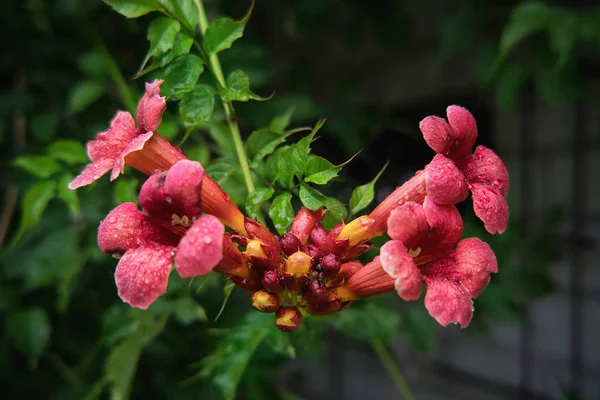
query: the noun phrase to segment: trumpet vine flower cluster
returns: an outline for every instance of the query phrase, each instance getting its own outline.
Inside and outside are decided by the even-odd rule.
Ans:
[[[252,306],[260,312],[274,313],[277,327],[287,332],[297,329],[306,315],[323,315],[342,311],[359,299],[395,290],[404,301],[419,299],[425,285],[425,307],[440,324],[458,323],[464,328],[470,323],[473,313],[473,300],[482,292],[498,268],[495,255],[489,246],[477,238],[462,239],[463,223],[455,204],[466,200],[470,191],[475,212],[490,233],[501,233],[506,230],[508,219],[507,197],[509,186],[507,169],[499,157],[490,149],[479,145],[472,153],[477,134],[476,121],[467,110],[458,106],[447,107],[447,119],[431,116],[421,122],[420,127],[426,142],[436,153],[430,163],[386,198],[370,213],[328,230],[321,224],[328,210],[300,208],[288,232],[278,237],[260,223],[244,215],[198,162],[190,160],[157,132],[165,107],[165,98],[160,96],[160,79],[148,84],[137,109],[136,122],[128,112],[118,112],[107,131],[100,134],[86,146],[91,162],[69,187],[73,189],[92,183],[110,170],[112,181],[129,165],[149,176],[139,192],[139,207],[133,203],[121,203],[102,221],[98,230],[98,244],[101,250],[120,258],[114,274],[119,296],[131,306],[146,309],[165,292],[173,268],[181,277],[189,278],[216,272],[224,275],[239,287],[252,292]],[[370,240],[386,233],[391,239],[380,248],[380,255],[364,265],[357,259],[372,247]]]

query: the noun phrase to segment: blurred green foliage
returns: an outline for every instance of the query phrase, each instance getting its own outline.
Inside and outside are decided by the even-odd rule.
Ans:
[[[368,207],[374,197],[377,154],[360,154],[374,167],[360,176],[338,179],[338,187],[352,188],[351,182],[366,183],[341,202],[332,191],[324,193],[314,188],[337,178],[343,165],[307,153],[321,122],[313,129],[292,129],[326,116],[329,120],[318,134],[340,147],[326,157],[342,162],[392,125],[387,109],[367,101],[368,78],[376,74],[375,60],[350,63],[354,50],[365,46],[364,42],[388,53],[419,51],[416,16],[423,7],[440,10],[439,35],[434,41],[441,69],[454,58],[467,58],[483,94],[492,92],[499,107],[515,106],[522,89],[532,80],[538,96],[549,104],[563,104],[586,97],[586,79],[581,67],[600,45],[600,9],[576,9],[531,2],[469,0],[456,5],[441,1],[382,1],[379,7],[363,1],[301,0],[291,7],[282,2],[259,2],[240,42],[220,55],[228,86],[217,94],[199,56],[192,55],[197,19],[193,0],[105,1],[123,14],[140,19],[125,19],[105,4],[89,0],[27,1],[7,0],[2,5],[3,37],[8,39],[0,57],[3,85],[0,95],[0,135],[4,190],[0,263],[0,378],[7,397],[94,399],[109,393],[113,397],[225,398],[274,399],[284,396],[277,377],[281,364],[295,355],[321,357],[327,331],[335,328],[353,340],[389,342],[403,336],[417,351],[426,352],[435,344],[438,328],[420,304],[403,304],[399,311],[386,297],[359,302],[339,315],[309,319],[302,328],[288,336],[274,329],[270,317],[250,311],[248,294],[233,290],[218,276],[187,282],[172,276],[168,291],[147,313],[131,309],[118,299],[112,276],[115,262],[96,249],[96,227],[114,205],[136,199],[141,177],[131,170],[111,186],[106,178],[76,193],[66,190],[66,185],[88,160],[81,144],[105,129],[117,108],[134,112],[144,82],[160,76],[165,82],[162,93],[181,102],[170,102],[159,131],[175,143],[183,143],[186,154],[208,166],[208,171],[251,217],[267,211],[279,232],[285,231],[297,206],[289,194],[292,189],[308,208],[329,207],[329,225],[350,215]],[[560,220],[550,218],[526,238],[514,220],[506,235],[489,237],[475,224],[467,225],[464,234],[485,237],[496,251],[502,269],[478,300],[473,325],[485,331],[491,321],[518,322],[521,318],[521,306],[554,290],[547,266],[558,257],[552,242]],[[240,104],[238,114],[244,133],[250,164],[276,186],[262,185],[248,197],[225,121],[225,111],[215,96],[234,101],[263,100],[249,88],[265,97],[278,90],[272,101]],[[241,35],[249,15],[239,20],[224,19],[209,28],[203,50],[209,55],[229,48]],[[221,14],[245,16],[248,1],[207,1],[209,17]],[[319,53],[329,42],[340,49],[342,64],[330,65],[333,56]],[[283,143],[301,131],[311,132],[291,145]],[[144,14],[160,6],[166,15]]]

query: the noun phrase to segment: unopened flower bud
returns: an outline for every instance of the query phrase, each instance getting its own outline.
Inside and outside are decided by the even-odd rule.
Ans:
[[[276,324],[277,328],[284,332],[291,332],[295,330],[302,325],[302,315],[300,311],[295,307],[281,307],[276,314]]]
[[[301,251],[297,251],[290,256],[286,261],[285,272],[289,275],[299,278],[309,273],[311,269],[311,257],[307,254]]]
[[[321,249],[327,245],[328,237],[328,231],[324,228],[320,226],[316,226],[311,232],[310,236],[311,240],[312,243]]]
[[[319,280],[315,279],[307,283],[305,287],[302,295],[303,299],[310,303],[319,303],[325,301],[327,295],[327,291],[324,285]]]
[[[337,255],[330,253],[322,258],[321,262],[322,268],[322,272],[324,277],[331,278],[335,277],[340,269],[341,265],[341,261]]]
[[[290,233],[285,233],[287,234],[283,234],[280,240],[280,245],[283,252],[288,256],[289,256],[296,252],[300,250],[301,246],[302,246],[300,240],[294,235]]]
[[[313,267],[317,265],[320,261],[323,255],[321,251],[319,250],[317,246],[313,245],[308,245],[303,251],[311,257],[311,264]]]
[[[325,291],[325,297],[318,302],[309,303],[308,312],[312,315],[324,315],[340,311],[342,303],[338,295],[330,291]]]
[[[262,247],[262,242],[258,240],[250,240],[247,244],[245,253],[249,256],[256,256],[265,258],[264,257],[266,256],[264,251]]]
[[[281,293],[285,288],[282,276],[280,275],[278,271],[272,269],[265,271],[264,275],[261,281],[264,288],[268,291],[272,293],[277,294]]]
[[[261,289],[262,287],[260,283],[255,280],[251,279],[244,279],[240,277],[236,276],[231,276],[231,281],[237,286],[243,289],[247,290],[251,292],[254,292]]]
[[[264,290],[259,290],[253,294],[252,299],[252,305],[255,310],[266,313],[271,313],[276,311],[280,308],[281,304],[279,298],[275,295]]]

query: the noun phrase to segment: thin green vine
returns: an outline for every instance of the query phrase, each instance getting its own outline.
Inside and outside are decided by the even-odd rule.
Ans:
[[[380,362],[394,383],[395,386],[402,399],[407,400],[416,400],[407,382],[400,372],[396,364],[383,343],[377,339],[371,340],[371,345],[379,359]]]
[[[227,122],[231,132],[239,162],[241,167],[248,193],[252,193],[255,189],[250,170],[248,161],[241,137],[240,131],[237,122],[233,105],[229,102],[223,102],[224,109],[227,117]],[[220,62],[217,55],[213,53],[208,56],[209,65],[220,87],[224,88],[226,85]],[[198,10],[200,30],[203,37],[208,27],[208,22],[202,0],[194,0]]]

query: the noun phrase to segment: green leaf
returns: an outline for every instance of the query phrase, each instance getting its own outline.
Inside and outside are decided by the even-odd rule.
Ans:
[[[277,231],[281,234],[285,233],[292,222],[294,217],[294,211],[291,202],[292,194],[287,192],[282,194],[281,194],[274,199],[269,210],[269,215],[273,222]]]
[[[25,156],[17,157],[13,162],[14,165],[25,170],[30,173],[40,178],[47,178],[63,170],[63,167],[50,156],[40,156],[36,155],[34,156]]]
[[[364,341],[380,340],[387,343],[397,337],[400,329],[400,319],[397,312],[385,306],[378,304],[373,301],[367,301],[362,307],[351,307],[336,315],[333,320],[334,326],[344,334],[355,340]]]
[[[70,165],[87,163],[89,161],[84,146],[78,141],[66,139],[62,139],[53,142],[46,148],[46,152],[53,158],[64,162]]]
[[[225,296],[221,307],[216,317],[215,318],[215,322],[218,320],[224,310],[227,303],[230,297],[235,286],[234,282],[228,281],[225,285],[223,289],[224,293]]]
[[[188,54],[177,58],[167,66],[164,72],[164,82],[161,87],[161,93],[170,99],[181,99],[185,93],[191,92],[195,85],[203,71],[203,66],[201,58],[196,55]]]
[[[207,172],[221,187],[232,199],[234,203],[239,204],[245,202],[247,194],[243,179],[243,176],[237,163],[224,159],[219,159],[214,162],[207,168]]]
[[[247,314],[242,322],[229,331],[230,332],[219,344],[215,352],[203,360],[204,367],[197,376],[204,377],[212,375],[212,380],[221,391],[226,400],[234,400],[237,388],[251,358],[258,347],[268,336],[284,334],[272,328],[273,320],[271,315],[252,312]]]
[[[172,48],[175,42],[175,39],[181,27],[179,22],[167,17],[158,17],[152,21],[148,28],[147,38],[150,42],[150,47],[140,69],[142,70],[151,57],[162,55]]]
[[[125,399],[129,398],[131,387],[134,380],[138,362],[142,351],[152,340],[162,332],[170,314],[170,310],[156,318],[152,312],[134,310],[132,314],[134,315],[133,329],[132,333],[123,342],[112,348],[107,358],[104,370],[104,378],[110,386],[110,393],[111,399]]]
[[[518,44],[524,39],[529,36],[550,26],[555,19],[555,9],[541,2],[527,2],[517,5],[512,13],[510,20],[505,26],[500,39],[500,50],[503,55],[507,54]]]
[[[168,51],[173,47],[177,33],[179,32],[181,28],[179,22],[167,17],[158,17],[152,21],[148,28],[148,33],[147,38],[150,42],[150,46],[148,55],[151,56],[162,54]]]
[[[242,37],[245,26],[253,10],[254,4],[253,0],[249,10],[241,20],[235,21],[229,18],[220,18],[209,25],[203,37],[204,49],[209,56],[227,49],[231,47],[234,41]]]
[[[25,194],[21,203],[22,214],[19,228],[13,239],[13,245],[17,242],[22,234],[28,229],[38,223],[50,200],[55,196],[56,190],[56,182],[52,181],[42,181],[31,187]]]
[[[159,4],[154,0],[102,0],[111,7],[117,12],[123,15],[128,18],[136,18],[149,13],[153,11],[159,10]]]
[[[285,146],[278,148],[272,153],[267,157],[266,162],[259,164],[264,166],[264,175],[267,180],[272,183],[276,181],[279,170],[280,161],[287,150],[290,146]]]
[[[321,185],[325,184],[337,176],[341,168],[335,167],[332,163],[325,159],[321,157],[317,156],[312,156],[309,160],[304,173],[305,178],[304,181]]]
[[[43,353],[50,340],[51,326],[45,311],[41,308],[36,307],[27,309],[17,310],[7,315],[5,322],[6,331],[16,348],[32,359],[34,363]]]
[[[207,322],[208,318],[205,309],[196,302],[191,296],[185,296],[180,298],[175,302],[174,309],[174,315],[178,322],[186,326],[198,321]]]
[[[293,173],[298,179],[302,179],[302,178],[307,167],[308,160],[308,156],[311,150],[310,146],[316,134],[324,124],[325,120],[323,119],[318,121],[314,128],[312,129],[311,133],[300,140],[291,147],[291,156],[288,162],[290,162]]]
[[[164,67],[177,57],[188,54],[193,43],[193,38],[184,32],[178,32],[173,45],[171,49],[164,54],[153,57],[151,65],[139,71],[135,76],[136,79],[158,68]]]
[[[269,165],[271,158],[275,158],[277,163],[274,167],[275,167],[276,175],[275,179],[280,183],[282,187],[290,189],[292,188],[294,179],[294,166],[293,164],[294,148],[295,145],[282,148],[283,150],[279,153],[280,148],[275,154],[278,154],[278,157],[270,157],[267,161],[267,168],[269,169],[273,167]]]
[[[265,156],[273,153],[278,146],[284,142],[288,136],[294,133],[294,131],[286,132],[282,134],[277,133],[265,128],[254,131],[246,141],[246,149],[248,157],[251,161],[250,165],[254,168],[258,167]]]
[[[495,96],[497,105],[502,108],[508,109],[516,105],[519,98],[520,91],[527,79],[528,75],[524,67],[519,65],[512,65],[502,69],[496,88]]]
[[[254,191],[247,196],[246,203],[246,210],[249,216],[254,219],[257,219],[259,211],[263,203],[270,199],[274,193],[274,189],[267,187],[263,188],[259,188]]]
[[[235,145],[229,128],[226,124],[219,122],[212,122],[209,127],[209,134],[213,140],[217,143],[218,147],[217,151],[223,155],[235,154]]]
[[[136,202],[138,197],[138,190],[137,190],[139,182],[136,179],[121,177],[121,179],[117,180],[114,191],[114,199],[116,204],[119,204],[127,202]]]
[[[343,203],[336,199],[331,197],[327,197],[324,204],[328,211],[323,221],[323,226],[327,229],[331,229],[339,223],[347,218],[347,211],[346,207]]]
[[[201,84],[195,86],[193,90],[185,95],[182,99],[179,105],[180,114],[186,127],[194,127],[199,125],[204,122],[209,121],[213,113],[215,104],[215,92],[213,88],[207,85]]]
[[[386,168],[389,162],[384,165],[384,166],[372,181],[364,185],[359,186],[355,188],[351,195],[350,202],[350,214],[353,215],[367,207],[374,199],[374,186],[377,181],[380,177]]]
[[[172,16],[179,20],[188,31],[193,34],[195,33],[198,22],[198,8],[193,0],[157,0],[168,12]]]
[[[66,110],[68,114],[74,114],[84,110],[100,98],[105,91],[105,86],[99,82],[87,80],[78,83],[74,86],[72,88],[67,97],[66,106]]]
[[[80,210],[79,199],[76,191],[68,188],[69,183],[75,178],[71,173],[66,172],[59,178],[58,183],[58,188],[57,193],[58,197],[66,203],[70,211],[73,216],[77,216]]]
[[[283,134],[289,125],[294,111],[294,107],[290,107],[283,115],[277,116],[270,122],[269,126],[269,130],[276,133]]]
[[[580,23],[576,13],[569,10],[563,10],[561,9],[555,22],[548,27],[549,33],[549,40],[550,48],[559,56],[556,64],[556,68],[561,68],[566,64],[570,57],[578,39],[578,27]]]
[[[128,399],[131,388],[135,375],[139,358],[143,348],[143,344],[136,335],[128,338],[113,348],[108,355],[105,367],[105,378],[110,385],[110,391],[111,399],[120,400]]]
[[[327,201],[327,197],[318,191],[312,188],[308,185],[303,183],[300,187],[299,192],[299,197],[303,205],[310,210],[315,210],[319,208],[324,206]]]
[[[189,159],[200,162],[203,165],[208,165],[210,158],[210,150],[206,144],[202,143],[186,148],[186,153]]]
[[[239,69],[232,72],[228,77],[226,81],[226,87],[220,89],[220,96],[223,102],[230,102],[235,101],[246,102],[250,100],[264,101],[269,100],[272,96],[265,98],[259,96],[251,92],[249,86],[250,84],[248,76],[246,73]]]
[[[584,96],[586,88],[586,83],[576,62],[573,62],[560,69],[545,69],[538,72],[534,75],[535,86],[539,96],[546,104],[553,106],[564,106]]]

